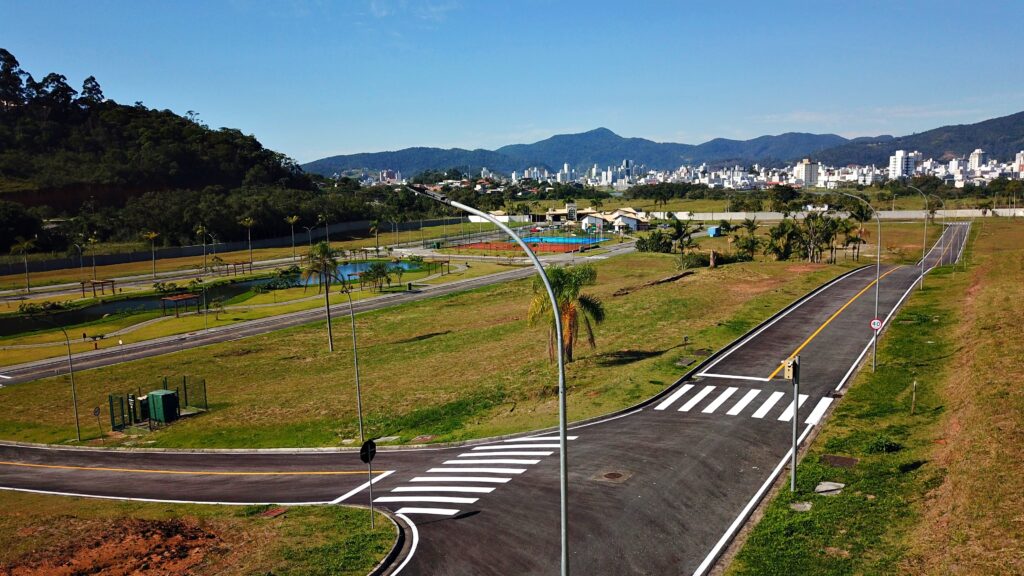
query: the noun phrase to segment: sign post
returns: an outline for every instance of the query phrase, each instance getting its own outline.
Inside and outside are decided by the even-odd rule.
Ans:
[[[100,419],[101,408],[98,406],[93,409],[93,414],[97,421],[97,425],[98,425],[101,442],[105,444],[104,435]]]
[[[791,493],[796,491],[797,444],[798,440],[798,431],[799,389],[800,357],[796,356],[785,362],[785,378],[791,380],[793,384],[792,452],[791,455]]]
[[[372,484],[373,480],[372,471],[372,461],[376,452],[376,446],[373,440],[366,440],[360,448],[360,459],[367,464],[368,470],[368,478],[370,510],[370,528],[374,529],[373,502],[373,491]]]

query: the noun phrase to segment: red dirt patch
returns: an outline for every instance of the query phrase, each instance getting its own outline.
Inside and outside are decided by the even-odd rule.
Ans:
[[[128,520],[93,537],[81,539],[65,546],[28,555],[20,562],[0,567],[0,574],[14,576],[68,576],[84,574],[108,576],[150,575],[163,576],[190,574],[221,541],[217,535],[202,528],[195,521],[177,519],[166,521]]]

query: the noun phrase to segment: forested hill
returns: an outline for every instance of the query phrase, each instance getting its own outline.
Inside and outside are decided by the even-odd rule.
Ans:
[[[719,165],[761,163],[776,164],[814,154],[818,151],[848,142],[845,138],[832,134],[789,133],[772,136],[764,136],[744,141],[718,138],[699,145],[656,142],[641,138],[624,138],[606,128],[598,128],[583,133],[556,135],[536,143],[508,145],[493,151],[480,149],[474,150],[427,148],[409,148],[397,151],[334,156],[310,162],[303,166],[307,171],[327,176],[353,169],[395,169],[410,175],[427,170],[446,169],[454,166],[467,167],[472,171],[484,167],[506,174],[533,166],[542,166],[557,171],[565,163],[584,171],[596,163],[602,169],[607,166],[617,165],[625,159],[635,161],[653,169],[674,169],[683,164],[709,163]]]
[[[14,55],[0,47],[0,198],[36,205],[47,204],[56,209],[74,209],[84,198],[93,197],[105,203],[121,204],[140,192],[179,189],[200,190],[211,186],[231,189],[243,186],[271,186],[311,190],[312,184],[296,163],[283,155],[265,148],[254,138],[234,129],[213,130],[195,120],[194,114],[184,118],[171,112],[150,109],[139,103],[125,106],[105,98],[97,80],[90,76],[76,91],[62,74],[50,73],[37,80],[20,66]]]
[[[859,164],[886,165],[890,156],[897,150],[920,151],[925,158],[947,161],[956,157],[965,157],[978,148],[985,150],[993,158],[1006,161],[1013,159],[1015,154],[1024,149],[1024,111],[1011,115],[995,118],[972,124],[946,126],[907,136],[897,137],[861,138],[818,153],[815,158],[827,164],[838,165],[854,163]]]

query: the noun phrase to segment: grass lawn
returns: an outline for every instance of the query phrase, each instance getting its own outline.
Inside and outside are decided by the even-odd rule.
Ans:
[[[527,327],[525,317],[531,294],[531,280],[522,280],[364,314],[357,318],[364,407],[369,436],[399,435],[404,442],[418,435],[432,435],[439,441],[501,434],[551,425],[557,421],[554,367],[546,358],[547,327]],[[676,256],[635,253],[598,262],[599,284],[587,291],[603,299],[608,310],[606,322],[597,328],[598,349],[591,351],[580,342],[576,361],[568,366],[570,416],[573,420],[601,414],[632,404],[663,389],[686,370],[675,363],[681,358],[697,358],[733,339],[793,299],[846,269],[842,266],[809,266],[795,263],[755,262],[702,271],[677,282],[639,289],[620,297],[613,293],[673,274]],[[162,376],[193,375],[206,378],[212,411],[182,421],[139,441],[170,447],[259,447],[330,446],[357,435],[351,351],[348,347],[347,317],[335,317],[336,352],[328,355],[322,323],[76,374],[80,410],[84,413],[99,405],[106,418],[107,394],[152,385]],[[67,376],[0,388],[0,438],[61,443],[72,437],[74,430]],[[94,426],[86,426],[82,433],[95,438]],[[691,345],[681,345],[687,335]]]
[[[1019,383],[1024,374],[1024,315],[1016,305],[1024,294],[1024,229],[1018,221],[996,220],[979,223],[967,253],[973,266],[954,275],[949,267],[937,270],[899,313],[879,349],[879,370],[860,373],[798,468],[798,492],[791,495],[787,485],[775,496],[728,571],[730,575],[963,574],[1024,574],[1024,498],[1017,482],[1024,472],[1018,452],[1024,437],[1024,396]],[[823,479],[847,484],[841,496],[814,496],[814,486]],[[860,459],[852,469],[832,468],[823,458],[826,454]],[[792,511],[789,504],[809,500],[814,506],[809,512]],[[912,382],[918,383],[914,413]]]
[[[9,574],[30,570],[39,575],[71,564],[75,574],[147,574],[152,566],[159,566],[171,573],[203,575],[364,575],[391,550],[396,536],[393,525],[378,513],[375,530],[369,530],[368,510],[335,506],[295,507],[275,518],[261,517],[264,507],[244,507],[147,503],[53,496],[4,491],[0,495],[0,573]]]

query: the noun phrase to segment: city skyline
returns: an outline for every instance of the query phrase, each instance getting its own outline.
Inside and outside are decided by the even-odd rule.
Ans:
[[[5,2],[0,32],[5,45],[37,79],[49,72],[63,73],[76,88],[86,76],[95,75],[110,99],[183,113],[193,109],[211,127],[233,127],[302,162],[338,154],[426,147],[484,149],[606,127],[623,136],[696,145],[716,137],[743,139],[787,132],[835,133],[847,137],[909,134],[949,124],[971,123],[1024,110],[1024,83],[1018,58],[1024,45],[1015,29],[1014,4],[998,1],[979,6],[948,2],[869,3],[822,7],[806,2],[695,4],[683,9],[669,2],[630,7],[617,4],[524,2],[510,5],[380,0],[342,5],[300,1],[283,4],[248,2],[173,4]]]

